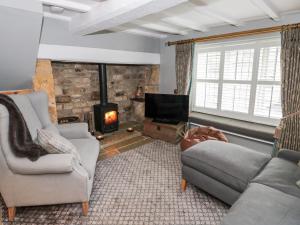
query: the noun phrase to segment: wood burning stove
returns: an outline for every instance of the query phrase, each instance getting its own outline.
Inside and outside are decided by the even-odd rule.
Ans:
[[[106,68],[106,64],[100,64],[98,65],[99,69],[99,73],[100,95],[100,104],[94,105],[94,109],[95,127],[96,131],[100,131],[101,133],[105,133],[112,132],[118,130],[119,125],[118,112],[118,105],[114,103],[110,103],[108,102],[107,93],[107,79]]]

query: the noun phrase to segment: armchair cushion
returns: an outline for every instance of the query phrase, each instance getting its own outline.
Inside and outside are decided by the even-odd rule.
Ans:
[[[75,159],[79,161],[80,161],[80,156],[76,149],[76,148],[70,141],[58,134],[50,130],[40,129],[38,129],[37,132],[38,137],[37,138],[38,142],[48,153],[53,154],[67,154],[65,153],[73,154]]]
[[[38,92],[33,92],[29,94],[27,94],[27,96],[33,107],[37,115],[38,116],[43,127],[46,127],[52,124],[49,116],[48,105],[48,95],[43,91],[36,91]]]
[[[67,124],[61,124],[57,125],[57,127],[59,131],[62,136],[68,139],[77,139],[88,138],[92,138],[92,136],[88,131],[88,127],[87,123],[71,123]]]
[[[43,128],[41,122],[32,105],[30,101],[27,96],[28,95],[10,95],[10,96],[18,107],[21,112],[23,116],[27,126],[32,138],[32,140],[35,140],[37,137],[37,129]]]
[[[73,171],[73,164],[74,159],[72,154],[47,154],[49,155],[42,156],[36,161],[33,162],[26,158],[22,158],[11,156],[8,157],[7,160],[9,166],[13,173],[25,175],[34,175],[51,174],[55,174],[68,173]]]
[[[88,173],[90,179],[91,178],[95,175],[94,174],[95,168],[98,157],[99,151],[100,150],[99,143],[96,139],[89,139],[85,138],[87,139],[70,139],[70,140],[76,147],[78,152],[79,152],[81,159],[81,164]]]

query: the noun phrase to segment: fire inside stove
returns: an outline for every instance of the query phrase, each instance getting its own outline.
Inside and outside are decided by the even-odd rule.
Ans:
[[[115,111],[108,111],[110,112],[106,112],[105,115],[104,119],[105,125],[109,125],[114,123],[117,122],[118,118],[117,117],[117,112]]]

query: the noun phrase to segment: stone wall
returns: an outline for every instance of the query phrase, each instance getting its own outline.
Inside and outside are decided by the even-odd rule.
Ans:
[[[57,109],[58,118],[70,116],[78,116],[82,122],[86,113],[92,112],[92,106],[99,103],[100,96],[99,93],[98,66],[95,64],[84,64],[72,63],[52,62],[52,66],[55,85],[55,90]],[[145,65],[107,65],[107,76],[108,98],[109,102],[117,103],[119,106],[119,118],[121,123],[132,119],[132,101],[129,99],[134,96],[137,86],[142,86],[145,92],[154,93],[159,92],[159,66]]]
[[[53,78],[51,62],[50,60],[43,60],[39,59],[37,61],[35,75],[33,78],[33,90],[36,91],[44,91],[47,93],[48,97],[49,112],[51,120],[53,123],[57,123],[57,115],[56,102],[54,88],[54,78]]]

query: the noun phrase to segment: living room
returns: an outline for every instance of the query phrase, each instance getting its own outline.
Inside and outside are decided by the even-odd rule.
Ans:
[[[223,225],[300,225],[300,5],[299,0],[85,0],[0,0],[0,171],[0,221],[6,225],[44,224],[59,225],[76,224],[131,225],[147,224],[176,225],[208,224]]]

